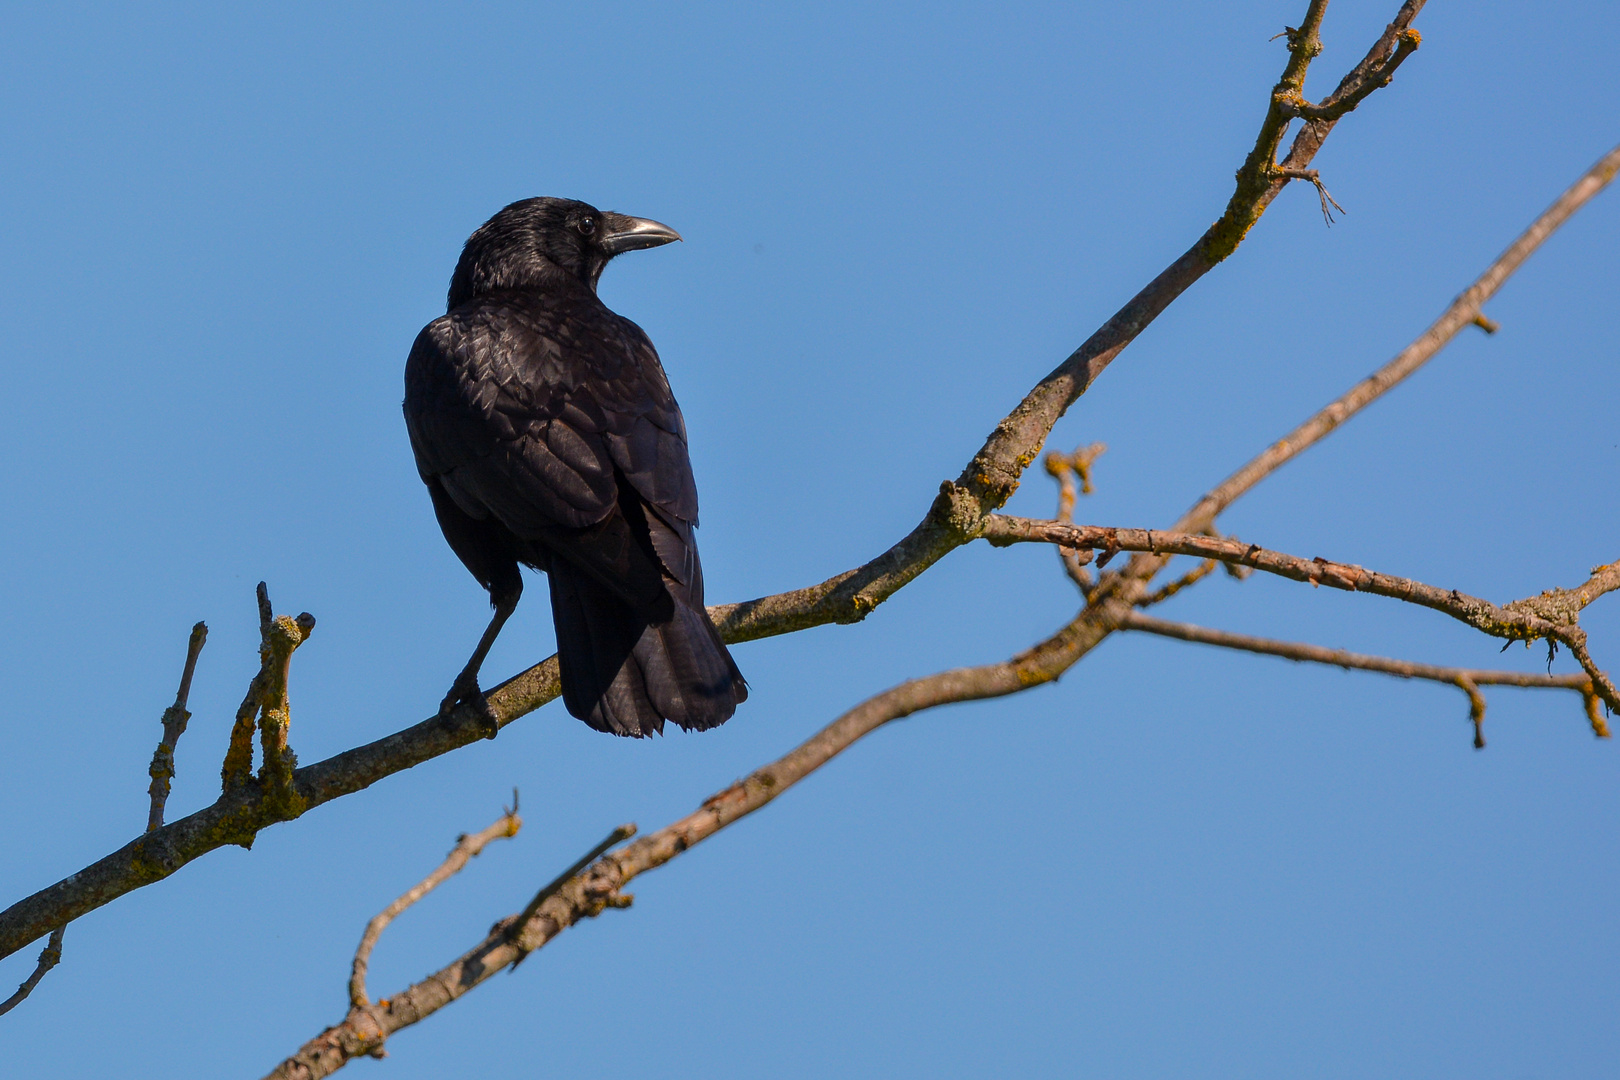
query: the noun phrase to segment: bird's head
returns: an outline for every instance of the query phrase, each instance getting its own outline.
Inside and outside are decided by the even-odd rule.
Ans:
[[[658,222],[600,210],[580,201],[547,197],[523,200],[506,206],[475,231],[467,241],[451,281],[447,305],[452,309],[479,295],[496,289],[543,288],[571,278],[594,291],[605,266],[614,256],[628,251],[657,246],[682,239],[674,230]]]

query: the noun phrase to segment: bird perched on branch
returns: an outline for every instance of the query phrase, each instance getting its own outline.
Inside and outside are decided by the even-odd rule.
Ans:
[[[653,346],[639,326],[609,310],[596,296],[597,283],[608,262],[618,254],[680,240],[673,228],[569,200],[538,197],[508,205],[470,236],[451,279],[447,314],[427,325],[416,339],[406,365],[404,413],[415,458],[445,538],[472,575],[488,590],[495,614],[442,704],[441,713],[471,702],[489,710],[477,683],[480,666],[523,591],[519,564],[547,572],[567,711],[597,730],[636,738],[662,731],[665,720],[699,731],[723,724],[747,695],[747,686],[705,610],[702,572],[694,537],[699,511],[683,419]]]

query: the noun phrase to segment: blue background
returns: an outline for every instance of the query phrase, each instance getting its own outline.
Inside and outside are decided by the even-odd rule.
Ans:
[[[887,7],[286,5],[267,10],[10,4],[0,127],[0,447],[3,739],[0,761],[0,900],[10,902],[119,847],[144,824],[150,756],[194,620],[209,621],[169,817],[212,801],[231,714],[257,664],[253,585],[266,578],[277,609],[321,620],[294,663],[292,744],[307,764],[429,715],[487,618],[484,596],[442,542],[412,465],[399,412],[402,360],[417,329],[435,316],[465,235],[508,200],[557,193],[672,223],[687,242],[618,261],[601,293],[657,341],[690,425],[711,599],[738,600],[813,583],[871,557],[906,532],[1021,394],[1218,216],[1286,56],[1275,34],[1304,10],[1294,3]],[[1617,1060],[1616,749],[1592,740],[1574,693],[1494,689],[1481,753],[1456,690],[1119,635],[1052,687],[916,716],[873,735],[773,805],[635,884],[636,905],[573,929],[522,967],[391,1041],[390,1078],[601,1072],[634,1076],[1609,1077]],[[343,1014],[348,961],[365,921],[521,789],[525,827],[393,925],[371,964],[378,998],[443,965],[618,822],[658,828],[872,694],[907,677],[1004,658],[1061,626],[1077,603],[1050,550],[956,552],[862,623],[739,646],[753,696],[723,730],[635,743],[602,737],[550,705],[501,734],[214,854],[69,926],[63,963],[0,1027],[0,1058],[13,1076],[257,1076]],[[1612,5],[1433,5],[1418,55],[1335,132],[1316,163],[1348,215],[1326,230],[1308,187],[1287,190],[1243,246],[1145,333],[1057,428],[1051,446],[1108,442],[1082,521],[1162,527],[1234,467],[1403,347],[1615,138]],[[1223,527],[1285,551],[1344,559],[1503,600],[1566,584],[1616,557],[1620,454],[1614,300],[1620,195],[1607,193],[1550,242],[1488,307],[1502,333],[1466,332],[1426,370],[1233,509]],[[1443,617],[1383,600],[1221,575],[1160,609],[1162,616],[1430,661],[1542,671],[1543,652],[1509,651]],[[1367,48],[1397,4],[1340,0],[1307,93],[1321,97]],[[500,679],[553,651],[544,587],[535,582],[485,670]],[[1620,669],[1620,599],[1586,615],[1599,660]],[[1011,509],[1047,517],[1054,489],[1034,470]],[[36,944],[0,964],[0,993],[33,969]]]

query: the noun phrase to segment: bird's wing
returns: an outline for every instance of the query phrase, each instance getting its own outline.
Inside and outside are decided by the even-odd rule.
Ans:
[[[650,539],[665,569],[682,584],[696,587],[694,601],[702,605],[701,575],[693,533],[698,517],[698,499],[690,461],[684,421],[650,339],[634,322],[616,316],[625,350],[634,360],[637,406],[633,413],[609,410],[610,423],[604,437],[614,463],[629,486],[646,505]]]
[[[461,509],[481,521],[493,516],[522,539],[537,540],[618,581],[640,576],[625,519],[622,483],[656,512],[648,518],[653,546],[666,570],[684,582],[690,575],[691,525],[697,510],[683,423],[649,340],[638,328],[608,311],[596,299],[496,295],[462,307],[423,328],[407,361],[405,415],[418,467],[425,481],[437,480]]]

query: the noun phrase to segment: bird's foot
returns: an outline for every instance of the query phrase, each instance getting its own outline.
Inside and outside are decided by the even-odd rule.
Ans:
[[[477,712],[485,730],[485,737],[493,739],[498,732],[498,720],[484,693],[479,687],[475,674],[464,671],[455,681],[441,703],[439,715],[445,718],[462,706],[472,706]]]

